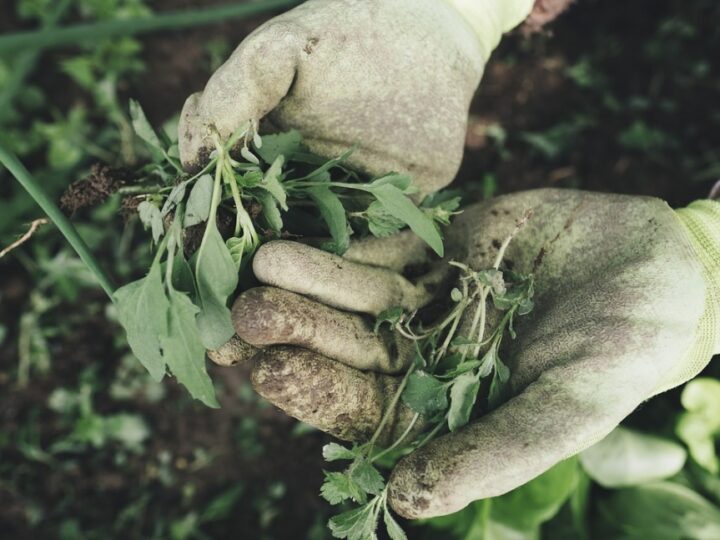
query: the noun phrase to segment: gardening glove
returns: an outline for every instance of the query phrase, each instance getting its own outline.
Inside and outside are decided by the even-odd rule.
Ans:
[[[449,184],[457,172],[463,151],[469,105],[491,51],[496,47],[502,34],[520,23],[529,13],[534,0],[311,0],[263,25],[244,40],[224,65],[211,77],[203,91],[188,97],[181,115],[179,130],[180,159],[186,169],[198,169],[214,148],[213,132],[225,140],[248,122],[253,125],[266,118],[268,131],[298,129],[310,151],[325,157],[334,157],[355,146],[349,165],[374,176],[392,171],[412,174],[421,193],[429,193]]]
[[[505,265],[535,278],[535,309],[515,322],[516,339],[506,339],[500,354],[511,371],[508,386],[509,401],[461,429],[438,438],[401,460],[391,475],[389,500],[396,511],[407,518],[425,518],[457,512],[473,500],[502,495],[603,438],[642,402],[695,376],[720,349],[720,202],[702,201],[675,212],[659,199],[548,189],[503,196],[468,208],[447,231],[447,256],[478,270],[491,268],[500,246],[524,211],[531,208],[533,215],[506,250]],[[437,291],[446,299],[442,286],[449,264],[433,262],[420,242],[407,233],[387,239],[360,241],[342,258],[294,242],[276,241],[261,247],[254,260],[254,273],[267,287],[251,290],[238,297],[232,314],[239,337],[265,349],[257,358],[251,380],[260,394],[291,415],[345,440],[364,441],[372,435],[401,378],[385,374],[404,370],[408,364],[407,343],[374,334],[370,323],[359,314],[375,315],[396,305],[409,311],[431,303]],[[413,413],[401,406],[387,424],[388,440],[395,440]]]

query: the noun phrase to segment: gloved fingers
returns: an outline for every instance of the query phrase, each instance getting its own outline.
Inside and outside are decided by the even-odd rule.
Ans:
[[[381,421],[384,412],[400,384],[400,378],[369,372],[363,372],[305,349],[281,346],[268,348],[257,355],[252,375],[252,383],[258,393],[291,416],[345,441],[366,442],[371,438]],[[390,416],[378,441],[381,446],[398,437],[413,419],[415,413],[401,404]],[[415,422],[416,429],[421,429],[423,422]]]
[[[364,313],[376,316],[384,310],[399,306],[408,311],[413,311],[427,304],[432,298],[441,276],[435,273],[430,280],[422,280],[416,285],[399,274],[388,269],[364,265],[299,243],[279,240],[263,245],[254,257],[253,268],[256,277],[263,283],[302,294],[328,305],[344,310]]]
[[[232,311],[233,321],[238,337],[257,348],[275,345],[294,345],[311,350],[355,368],[386,373],[397,373],[406,369],[412,361],[414,350],[413,343],[393,332],[383,331],[376,336],[370,323],[362,316],[337,310],[287,290],[268,287],[258,287],[245,292],[236,299]]]
[[[297,64],[306,41],[300,29],[295,25],[278,21],[270,21],[246,38],[223,65],[212,75],[204,90],[189,97],[183,108],[178,126],[179,138],[178,142],[181,162],[186,171],[201,168],[215,146],[213,132],[217,133],[222,141],[228,140],[236,130],[251,122],[255,125],[279,103],[289,90],[295,77]]]
[[[218,365],[225,367],[233,366],[251,359],[258,352],[258,348],[244,341],[239,336],[235,335],[224,345],[217,349],[207,351],[208,358]]]
[[[601,372],[589,361],[556,367],[546,372],[520,394],[496,410],[458,431],[438,438],[401,460],[391,475],[389,500],[396,513],[410,519],[435,517],[459,511],[472,501],[501,495],[526,483],[559,462],[583,450],[607,435],[650,394],[657,378],[649,371],[644,380],[638,380],[637,373],[625,372],[621,366],[608,367],[610,360],[604,359],[606,364]]]
[[[346,260],[370,266],[385,268],[400,273],[418,274],[417,269],[427,265],[433,256],[431,250],[423,240],[411,231],[405,230],[391,236],[381,238],[369,237],[352,242],[349,249],[343,256]]]

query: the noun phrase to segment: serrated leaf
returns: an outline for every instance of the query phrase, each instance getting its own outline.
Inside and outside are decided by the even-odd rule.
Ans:
[[[267,190],[278,202],[284,211],[288,211],[287,200],[287,194],[285,189],[280,182],[284,160],[284,156],[278,156],[264,175],[263,182],[257,186],[266,190]]]
[[[307,193],[316,204],[323,218],[327,225],[333,240],[331,247],[333,252],[340,255],[344,253],[349,248],[350,240],[350,234],[348,226],[346,212],[339,198],[328,188],[321,186],[307,188]]]
[[[336,443],[329,443],[323,447],[322,452],[324,459],[329,462],[340,460],[353,460],[356,456],[356,452],[341,445]]]
[[[262,158],[265,163],[271,164],[280,156],[284,156],[286,160],[290,160],[294,154],[302,150],[302,136],[298,131],[294,130],[284,133],[262,136],[262,147],[256,147],[257,154]]]
[[[387,323],[393,328],[396,326],[401,319],[403,315],[403,307],[394,307],[381,312],[376,319],[373,332],[377,334],[382,324]]]
[[[163,349],[163,356],[171,372],[181,384],[185,386],[192,396],[210,407],[219,408],[211,380],[206,370],[205,349],[201,341],[195,319],[199,310],[186,295],[173,289],[169,290],[168,334],[159,336]]]
[[[366,189],[372,193],[387,211],[391,215],[407,224],[413,232],[426,242],[441,258],[445,254],[442,239],[433,221],[420,210],[402,191],[392,184],[387,184],[372,185]]]
[[[161,212],[155,205],[147,201],[142,201],[138,206],[138,215],[145,229],[152,231],[153,240],[156,244],[164,233],[164,227]]]
[[[129,105],[130,116],[133,129],[140,138],[148,144],[164,153],[165,150],[160,140],[148,120],[142,108],[138,102],[134,100],[130,100]]]
[[[321,489],[321,496],[331,504],[335,505],[349,499],[361,504],[365,502],[367,498],[365,493],[350,476],[347,472],[325,472],[325,479]]]
[[[427,417],[432,417],[438,413],[445,410],[448,404],[447,395],[447,384],[440,381],[431,375],[423,371],[417,371],[410,376],[406,387],[402,395],[402,400],[411,408],[415,411]]]
[[[455,431],[468,423],[480,386],[480,378],[474,373],[470,372],[466,372],[454,379],[450,391],[450,407],[448,413],[448,426],[451,431]]]
[[[376,495],[382,491],[385,485],[384,479],[374,466],[366,459],[362,457],[358,457],[354,463],[350,467],[351,475],[352,479],[356,482],[359,487],[369,494]]]
[[[383,518],[386,528],[388,535],[391,540],[407,540],[407,536],[401,527],[393,517],[387,509],[383,513]]]
[[[363,506],[338,515],[329,520],[328,525],[333,535],[337,538],[352,540],[367,540],[373,538],[377,526],[376,517],[375,504],[371,502]]]
[[[368,221],[368,226],[371,233],[377,237],[386,237],[395,234],[402,229],[405,225],[403,221],[396,218],[389,213],[382,204],[375,200],[368,208],[365,214]]]
[[[207,349],[214,350],[226,343],[235,333],[231,320],[230,311],[226,305],[228,297],[234,292],[238,282],[238,274],[237,267],[214,222],[208,222],[208,229],[197,256],[195,273],[200,311],[197,318],[197,324],[203,344]]]
[[[201,223],[207,221],[210,211],[214,181],[211,175],[205,174],[200,177],[195,183],[190,193],[185,211],[183,227],[190,227]]]
[[[126,331],[128,342],[133,352],[150,374],[155,381],[161,381],[166,371],[160,337],[168,334],[168,323],[167,314],[170,306],[163,287],[160,265],[154,263],[146,277],[122,287],[116,291],[114,295],[119,321]]]

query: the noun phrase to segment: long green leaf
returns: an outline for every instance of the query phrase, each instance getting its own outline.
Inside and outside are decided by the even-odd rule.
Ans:
[[[52,199],[45,193],[25,167],[15,156],[0,144],[0,162],[10,172],[54,223],[82,260],[94,275],[103,289],[112,300],[114,288],[111,282],[74,227],[60,210]]]
[[[444,246],[440,235],[432,220],[417,207],[397,186],[388,183],[368,187],[366,191],[370,191],[391,215],[404,222],[440,256],[444,256]]]
[[[345,210],[340,200],[329,188],[317,186],[306,189],[308,194],[316,204],[324,220],[328,226],[331,235],[333,239],[333,251],[339,254],[343,254],[349,248],[350,238]]]
[[[165,373],[165,360],[162,354],[161,336],[166,336],[168,332],[168,310],[170,306],[165,294],[160,265],[157,261],[152,266],[146,277],[122,287],[116,291],[115,296],[119,320],[126,332],[128,342],[133,352],[150,374],[154,380],[160,381]]]
[[[197,323],[203,345],[208,349],[217,349],[228,341],[234,335],[234,328],[231,321],[230,311],[226,305],[228,297],[234,292],[238,282],[238,276],[237,267],[216,226],[213,218],[208,224],[208,231],[198,254],[195,273],[201,310],[197,318]]]
[[[0,37],[0,54],[18,50],[35,50],[77,43],[85,43],[123,35],[131,35],[163,30],[185,28],[256,15],[268,11],[283,9],[298,4],[300,0],[267,0],[260,2],[235,4],[216,6],[139,18],[105,21],[94,23],[76,25],[58,29],[20,32]]]
[[[205,349],[201,342],[196,323],[195,317],[199,310],[186,295],[171,288],[169,294],[168,331],[166,335],[161,336],[164,357],[170,370],[180,383],[184,385],[193,397],[200,400],[209,407],[219,408],[212,382],[205,368]]]

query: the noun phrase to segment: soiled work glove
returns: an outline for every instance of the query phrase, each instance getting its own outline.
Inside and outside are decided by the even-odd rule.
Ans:
[[[299,129],[311,151],[331,158],[357,145],[349,164],[372,175],[394,171],[411,173],[422,192],[427,193],[443,187],[453,179],[461,161],[469,105],[491,51],[497,46],[501,35],[523,21],[532,8],[533,0],[311,0],[257,28],[234,52],[227,62],[212,76],[203,92],[189,96],[180,118],[179,149],[183,166],[195,169],[214,148],[211,132],[215,129],[223,140],[248,122],[258,123],[264,117],[272,129]]]
[[[479,270],[491,267],[501,241],[506,238],[525,209],[534,209],[533,217],[510,245],[505,258],[519,272],[536,276],[535,310],[516,321],[517,340],[506,339],[502,356],[511,370],[510,401],[458,431],[441,437],[402,460],[391,474],[389,501],[398,513],[409,518],[431,517],[455,512],[474,500],[504,494],[599,440],[646,399],[694,377],[720,349],[720,203],[704,200],[676,213],[659,199],[559,190],[536,190],[502,197],[468,208],[448,232],[448,256]],[[289,414],[346,440],[366,440],[373,432],[399,379],[386,374],[402,370],[408,363],[407,343],[373,334],[369,322],[357,313],[374,315],[398,304],[409,310],[430,302],[447,265],[428,264],[424,246],[406,233],[381,241],[371,240],[355,245],[344,259],[295,243],[280,241],[265,245],[255,257],[254,272],[268,286],[243,293],[234,306],[235,325],[241,339],[266,348],[256,360],[252,381],[259,392]],[[389,424],[388,432],[400,433],[411,413],[401,408]],[[400,274],[411,269],[418,278],[411,282]]]

